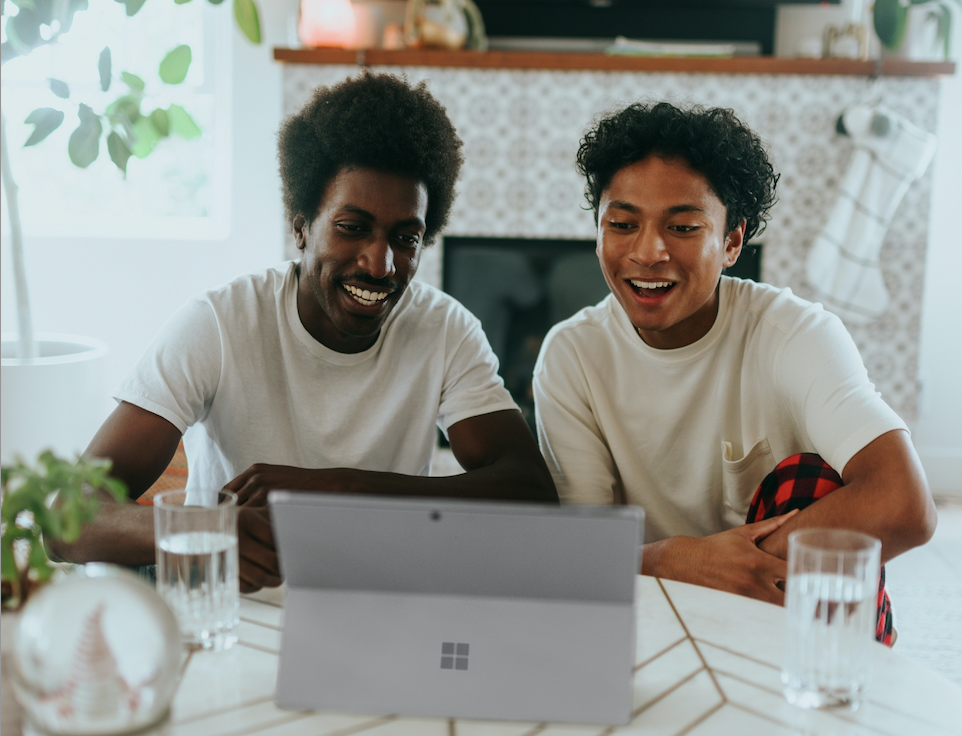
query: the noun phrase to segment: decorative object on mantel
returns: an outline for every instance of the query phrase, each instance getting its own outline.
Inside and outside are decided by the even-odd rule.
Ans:
[[[869,47],[868,30],[865,25],[858,23],[849,23],[843,26],[830,25],[826,27],[823,45],[824,55],[829,58],[837,58],[867,60],[869,56]]]
[[[350,0],[300,0],[300,19],[298,25],[298,35],[302,43],[308,47],[328,47],[351,48],[355,43],[357,30],[354,10]]]
[[[480,11],[472,0],[408,0],[406,10],[404,34],[406,46],[414,48],[470,49],[482,51],[487,49],[487,39]]]
[[[893,55],[917,61],[948,61],[951,55],[952,2],[956,5],[956,10],[962,14],[962,0],[876,0],[873,11],[874,28],[885,50]],[[962,21],[962,16],[955,21]]]
[[[816,238],[808,257],[806,273],[807,281],[827,308],[853,324],[866,324],[880,317],[888,307],[889,297],[883,278],[879,254],[886,231],[901,200],[912,182],[923,175],[936,150],[936,137],[911,123],[903,117],[879,104],[872,105],[856,104],[845,110],[837,121],[838,132],[852,137],[855,148],[840,186],[834,207],[825,225]]]
[[[176,688],[184,652],[174,614],[154,590],[128,570],[101,563],[90,563],[73,571],[32,598],[23,609],[6,652],[5,669],[9,669],[16,695],[23,708],[25,734],[56,734],[60,736],[103,736],[137,733],[165,723]]]
[[[684,57],[693,56],[707,58],[730,58],[736,55],[738,47],[735,43],[707,42],[665,42],[630,39],[623,36],[617,36],[613,44],[605,49],[605,53],[610,54],[663,57]]]

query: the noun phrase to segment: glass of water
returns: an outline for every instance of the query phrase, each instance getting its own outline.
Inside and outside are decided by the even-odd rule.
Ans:
[[[782,674],[785,698],[791,703],[806,708],[846,706],[854,710],[871,679],[881,543],[874,537],[853,531],[834,529],[804,529],[790,533],[786,601],[787,610],[785,652]]]
[[[188,506],[186,490],[175,490],[157,494],[154,498],[157,590],[174,611],[185,642],[195,648],[218,650],[230,648],[237,640],[235,631],[239,620],[239,599],[237,513],[237,495],[227,491],[194,494]],[[204,505],[193,505],[197,498],[201,498]]]

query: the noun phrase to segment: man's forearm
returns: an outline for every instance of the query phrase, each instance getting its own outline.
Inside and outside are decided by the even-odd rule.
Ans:
[[[908,550],[925,543],[934,533],[937,515],[921,466],[907,433],[902,430],[893,430],[877,438],[854,456],[842,472],[844,485],[812,504],[760,543],[761,549],[787,560],[789,533],[795,529],[817,527],[853,529],[877,537],[882,541],[881,559],[883,563]]]
[[[934,528],[928,519],[924,505],[916,503],[899,493],[881,495],[855,484],[839,488],[801,511],[789,522],[759,544],[761,549],[783,559],[788,558],[788,535],[796,529],[817,527],[848,529],[862,532],[880,539],[882,543],[881,559],[883,563],[928,541]]]
[[[505,462],[464,472],[458,475],[438,477],[418,477],[389,473],[379,473],[364,471],[352,471],[358,475],[355,481],[361,492],[389,495],[402,495],[472,499],[493,499],[509,501],[522,501],[557,504],[558,496],[549,474],[535,467]]]
[[[149,565],[155,563],[153,508],[131,503],[119,504],[111,501],[102,503],[96,518],[84,526],[78,540],[70,545],[61,541],[46,541],[46,547],[52,558],[67,562],[80,563],[99,561],[129,566]]]
[[[340,468],[316,470],[267,465],[255,465],[228,484],[227,489],[237,492],[241,504],[260,505],[266,503],[266,494],[271,490],[279,489],[310,492],[330,492],[393,496],[437,497],[558,503],[557,494],[547,470],[531,464],[521,464],[504,461],[456,475],[440,477],[421,477],[388,472]]]

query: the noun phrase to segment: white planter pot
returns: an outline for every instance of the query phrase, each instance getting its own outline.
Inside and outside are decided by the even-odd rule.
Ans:
[[[935,22],[928,17],[932,10],[928,5],[917,5],[908,7],[907,23],[905,35],[901,46],[896,50],[884,49],[883,56],[921,62],[939,62],[945,60],[943,47],[936,37],[937,26]]]
[[[71,335],[39,334],[36,341],[40,358],[29,360],[15,358],[17,345],[15,335],[2,335],[2,365],[0,407],[0,460],[7,464],[16,453],[31,461],[44,449],[51,449],[59,455],[68,457],[84,450],[109,411],[109,399],[105,386],[106,345],[98,340]]]

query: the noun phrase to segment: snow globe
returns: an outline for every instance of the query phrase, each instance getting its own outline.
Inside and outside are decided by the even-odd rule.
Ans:
[[[176,620],[170,608],[151,587],[128,570],[101,563],[88,563],[31,596],[21,612],[8,659],[16,695],[24,710],[24,735],[108,736],[142,731],[166,723],[185,652]]]

